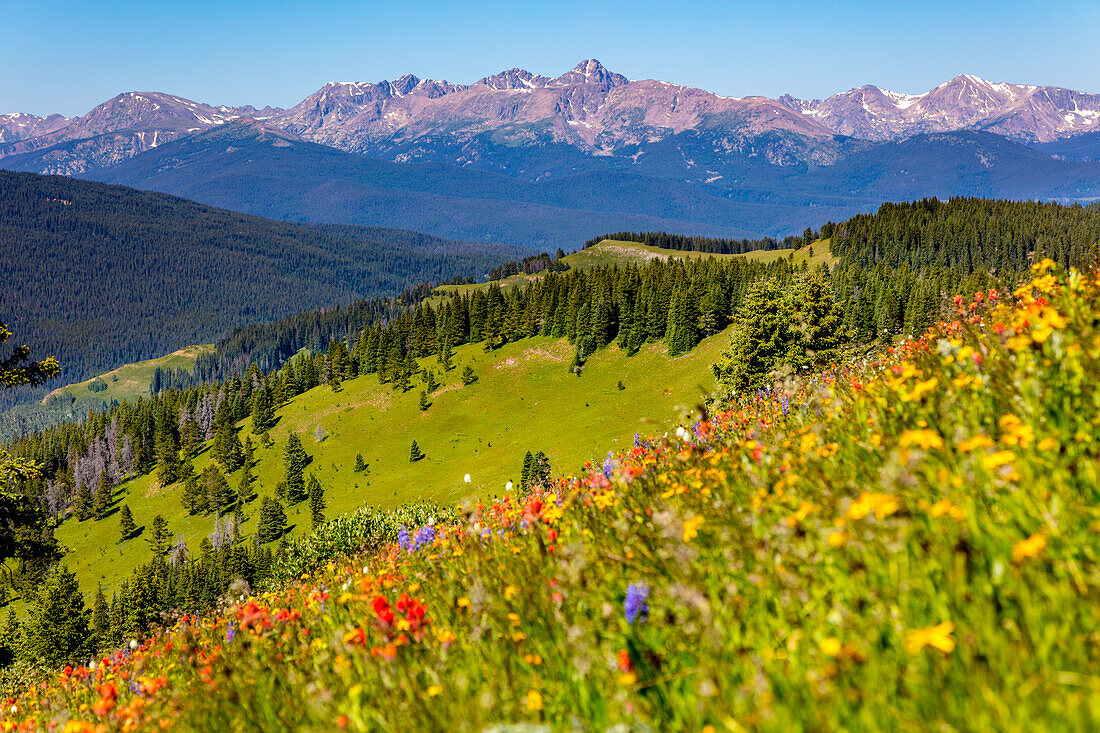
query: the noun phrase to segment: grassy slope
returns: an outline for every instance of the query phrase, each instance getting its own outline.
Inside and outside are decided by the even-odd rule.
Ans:
[[[99,410],[115,401],[132,400],[148,394],[154,372],[158,367],[165,370],[182,369],[191,371],[198,356],[213,350],[211,344],[185,347],[166,356],[125,365],[106,373],[79,383],[67,385],[52,391],[41,400],[12,407],[0,417],[7,418],[6,422],[0,421],[0,436],[6,431],[32,430],[66,420],[80,419],[91,410]],[[102,379],[108,388],[99,392],[92,391],[90,387],[96,379]]]
[[[828,240],[819,240],[813,244],[796,250],[788,249],[749,252],[745,254],[716,254],[684,250],[670,250],[632,242],[606,239],[591,247],[567,255],[563,261],[574,269],[589,269],[593,267],[632,264],[641,264],[651,259],[670,258],[697,259],[711,257],[722,259],[744,258],[764,262],[772,262],[794,253],[796,263],[807,261],[812,268],[827,260],[831,268],[837,261],[830,253]],[[437,288],[426,302],[437,305],[450,295],[462,294],[486,288],[487,284],[479,283],[466,285],[448,285]],[[507,289],[541,277],[541,274],[530,275],[520,274],[498,281],[502,288]]]
[[[186,347],[166,356],[125,365],[99,376],[52,391],[41,401],[44,405],[52,399],[67,393],[80,402],[87,400],[97,400],[104,404],[109,404],[113,401],[133,400],[140,396],[148,395],[154,372],[158,368],[167,371],[178,369],[191,370],[199,356],[213,351],[213,345],[199,345]],[[96,393],[89,389],[96,379],[101,379],[107,384],[107,389]]]
[[[581,378],[567,372],[572,348],[563,340],[536,338],[510,344],[489,355],[478,345],[456,349],[456,369],[443,376],[433,358],[423,361],[444,385],[432,398],[433,405],[425,414],[418,411],[418,387],[402,395],[370,375],[345,382],[340,394],[319,386],[278,409],[279,422],[271,432],[276,445],[264,449],[257,444],[256,493],[271,494],[282,473],[282,452],[289,430],[297,431],[313,460],[308,469],[325,485],[330,518],[368,503],[385,507],[421,497],[451,502],[475,491],[484,496],[502,493],[506,480],[518,481],[525,450],[546,451],[556,472],[572,472],[608,450],[626,447],[635,432],[660,433],[714,383],[708,369],[729,338],[720,333],[684,356],[669,361],[661,345],[650,345],[630,359],[613,347],[592,356]],[[151,556],[142,537],[118,544],[118,513],[100,521],[66,521],[57,531],[58,540],[70,550],[65,560],[88,593],[98,581],[111,588]],[[148,475],[123,484],[117,504],[128,503],[139,527],[149,525],[157,512],[166,517],[172,533],[183,532],[192,551],[212,528],[213,516],[189,517],[182,508],[178,484],[162,490]],[[310,529],[309,507],[304,503],[287,510],[296,535]],[[463,388],[458,374],[469,363],[480,377],[474,385]],[[246,508],[245,532],[254,530],[259,504],[257,499]],[[428,457],[414,465],[408,462],[410,443],[415,439]],[[367,477],[352,471],[357,451],[371,466]],[[199,472],[211,461],[206,450],[194,461]],[[317,444],[313,433],[319,423],[329,436]],[[463,485],[463,474],[472,474],[472,488]],[[236,489],[240,472],[229,476],[230,485]],[[249,420],[243,423],[242,437],[250,433]],[[616,389],[620,379],[627,389]]]

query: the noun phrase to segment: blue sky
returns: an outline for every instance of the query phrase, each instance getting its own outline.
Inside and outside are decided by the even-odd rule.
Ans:
[[[530,3],[520,0],[471,3],[434,0],[391,2],[294,2],[239,0],[176,2],[0,0],[0,112],[80,114],[121,91],[156,89],[215,104],[292,105],[327,81],[392,79],[404,73],[465,83],[515,65],[553,77],[591,56],[630,78],[658,78],[734,96],[791,94],[815,98],[870,82],[902,92],[922,92],[961,72],[995,80],[1057,85],[1100,93],[1100,0],[1056,2],[794,2],[695,2],[691,0]]]

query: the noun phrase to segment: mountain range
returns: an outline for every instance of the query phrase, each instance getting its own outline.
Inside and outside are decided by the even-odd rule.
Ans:
[[[727,236],[788,233],[828,218],[842,218],[895,196],[972,195],[1073,200],[1100,198],[1100,95],[1053,87],[989,82],[965,73],[919,96],[865,86],[818,100],[753,96],[736,98],[655,80],[629,80],[590,59],[555,79],[514,68],[465,85],[406,75],[390,82],[330,82],[289,109],[213,106],[158,92],[125,92],[77,118],[0,115],[0,168],[81,176],[193,197],[204,202],[278,218],[407,227],[450,237],[513,242],[530,246],[572,245],[596,229],[661,228]]]

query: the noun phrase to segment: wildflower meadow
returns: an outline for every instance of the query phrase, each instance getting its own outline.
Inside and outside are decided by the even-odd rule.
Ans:
[[[288,548],[267,591],[228,602],[215,613],[183,613],[161,632],[76,667],[55,670],[8,698],[0,712],[3,730],[481,730],[522,723],[520,730],[1095,730],[1100,724],[1100,440],[1100,277],[1043,263],[1015,293],[987,291],[954,299],[951,318],[916,338],[820,374],[740,395],[667,436],[638,436],[633,447],[591,464],[587,474],[451,506],[415,505],[388,512],[368,510],[327,523]]]

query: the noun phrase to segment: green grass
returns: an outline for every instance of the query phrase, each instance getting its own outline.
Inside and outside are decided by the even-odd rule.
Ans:
[[[434,359],[422,360],[444,386],[431,397],[432,407],[422,414],[417,407],[419,386],[402,395],[372,375],[345,381],[339,394],[319,386],[277,409],[278,423],[270,432],[275,444],[267,449],[256,443],[256,493],[269,495],[282,477],[282,453],[289,431],[299,432],[312,461],[308,468],[326,486],[327,516],[337,516],[367,503],[388,508],[416,498],[450,502],[472,493],[485,497],[502,494],[506,480],[518,481],[525,451],[546,451],[556,473],[577,472],[585,461],[629,445],[635,433],[662,433],[714,385],[708,369],[729,338],[721,333],[701,343],[693,352],[671,360],[661,345],[650,345],[631,358],[613,346],[592,356],[580,378],[567,371],[573,348],[563,339],[535,338],[509,344],[487,355],[480,345],[460,347],[455,353],[455,369],[443,375]],[[119,544],[117,513],[100,521],[67,519],[57,531],[58,540],[68,550],[65,561],[77,575],[85,592],[93,591],[98,581],[110,589],[152,556],[141,536]],[[148,526],[158,512],[167,519],[172,534],[183,532],[192,551],[212,528],[213,516],[188,516],[181,505],[179,485],[160,488],[150,475],[123,484],[117,502],[129,504],[138,527]],[[286,510],[296,536],[310,529],[309,508],[305,502]],[[244,532],[253,531],[260,501],[247,505]],[[463,387],[459,375],[468,363],[480,377],[475,384]],[[410,444],[415,439],[428,458],[414,464],[408,462]],[[370,468],[367,476],[353,472],[356,453],[361,451]],[[200,472],[211,460],[205,449],[194,461]],[[328,436],[318,444],[313,433],[319,424]],[[249,419],[242,423],[242,438],[251,433]],[[229,475],[230,486],[236,488],[240,473]],[[472,475],[472,485],[462,483],[466,472]]]

